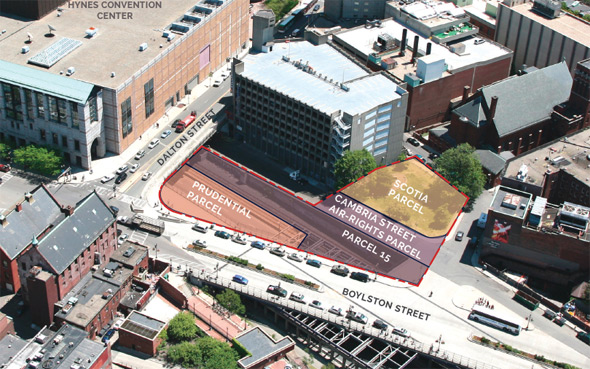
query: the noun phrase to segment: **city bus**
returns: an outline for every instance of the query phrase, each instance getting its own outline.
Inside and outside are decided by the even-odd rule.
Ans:
[[[295,20],[295,16],[291,15],[280,22],[277,27],[278,32],[283,33],[293,24]]]
[[[475,305],[469,315],[469,319],[482,323],[503,331],[510,333],[514,335],[519,335],[521,330],[521,326],[517,323],[510,319],[506,317],[502,317],[496,312],[487,308],[481,306]]]

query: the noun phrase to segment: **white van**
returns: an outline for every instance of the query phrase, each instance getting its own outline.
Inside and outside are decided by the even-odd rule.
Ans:
[[[487,213],[481,213],[481,214],[477,222],[477,227],[483,229],[485,229],[486,224],[487,220]]]
[[[205,224],[200,223],[196,223],[192,228],[192,230],[203,233],[207,233],[209,226]]]

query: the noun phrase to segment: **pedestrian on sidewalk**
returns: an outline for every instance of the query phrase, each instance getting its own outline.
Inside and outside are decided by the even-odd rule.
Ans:
[[[433,293],[433,291],[430,291],[429,297],[432,297]]]

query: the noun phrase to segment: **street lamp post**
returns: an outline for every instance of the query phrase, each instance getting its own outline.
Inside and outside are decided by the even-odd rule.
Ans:
[[[529,329],[529,325],[531,321],[532,323],[532,312],[531,312],[528,317],[527,320],[527,325],[525,329],[526,330],[528,331]]]

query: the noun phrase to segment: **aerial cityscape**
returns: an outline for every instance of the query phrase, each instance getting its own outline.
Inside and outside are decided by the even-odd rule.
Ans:
[[[590,368],[590,0],[0,0],[0,368],[21,369],[201,368],[216,369]]]

